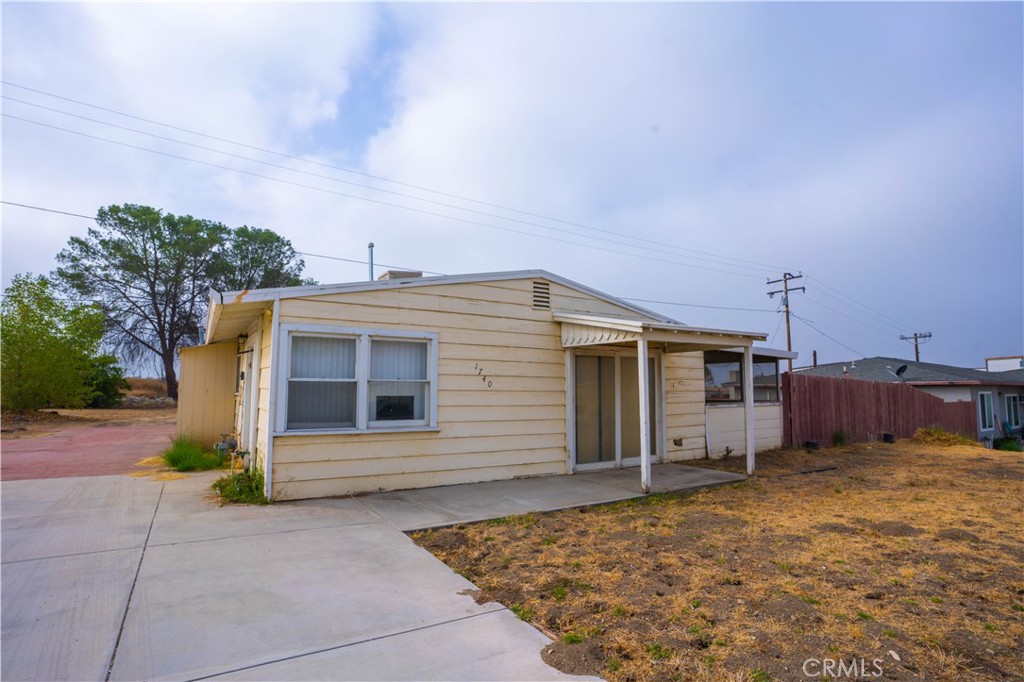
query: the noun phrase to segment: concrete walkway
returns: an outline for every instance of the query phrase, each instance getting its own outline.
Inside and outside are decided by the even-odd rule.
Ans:
[[[411,541],[401,530],[639,496],[636,469],[574,476],[493,483],[256,507],[217,507],[205,496],[215,473],[166,482],[118,476],[2,482],[2,679],[7,680],[270,679],[395,680],[574,680],[543,663],[539,653],[549,640],[497,603],[479,605],[466,593],[475,587]],[[726,482],[717,473],[670,465],[655,469],[654,481],[666,489],[688,481]]]
[[[410,531],[477,521],[532,512],[539,512],[618,501],[641,496],[639,468],[633,467],[575,474],[571,476],[555,476],[509,480],[372,494],[356,498],[377,514],[404,531]],[[676,464],[652,465],[652,492],[682,491],[746,480],[745,476],[731,473]],[[336,499],[300,501],[294,504],[319,506],[335,504]]]

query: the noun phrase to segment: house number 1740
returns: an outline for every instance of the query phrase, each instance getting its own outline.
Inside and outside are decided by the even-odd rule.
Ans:
[[[474,366],[474,369],[479,377],[480,377],[482,382],[489,388],[493,387],[493,382],[489,378],[484,372],[484,369],[477,362]]]

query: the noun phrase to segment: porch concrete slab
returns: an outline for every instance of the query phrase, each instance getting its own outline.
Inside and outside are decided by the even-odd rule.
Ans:
[[[580,473],[569,476],[553,476],[517,479],[371,494],[355,498],[386,520],[406,532],[534,512],[543,512],[642,497],[639,468],[634,467]],[[652,492],[668,492],[687,490],[744,480],[745,476],[670,463],[652,466]],[[316,505],[325,504],[327,500],[310,500],[305,504]]]
[[[23,561],[9,561],[5,552],[2,570],[2,642],[0,650],[0,676],[4,680],[104,680],[113,651],[134,575],[142,552],[141,548]]]
[[[597,680],[601,678],[566,675],[550,668],[541,659],[540,652],[550,641],[532,628],[527,628],[510,612],[505,609],[366,642],[361,642],[300,657],[235,671],[214,677],[219,680],[359,680],[374,681],[397,680],[448,681],[503,680]]]
[[[677,492],[746,480],[744,475],[672,463],[652,466],[651,484],[652,492]],[[578,474],[576,476],[591,480],[602,485],[640,494],[640,472],[636,467]]]
[[[358,643],[502,609],[499,604],[478,605],[464,592],[474,587],[389,524],[382,522],[149,547],[141,568],[110,679],[129,680],[164,677],[192,679]],[[297,676],[284,672],[286,680]]]
[[[73,479],[52,479],[18,482],[17,486],[5,485],[0,510],[3,519],[2,554],[4,562],[67,556],[91,552],[138,548],[144,545],[160,492],[160,486],[147,485],[135,479],[117,476]],[[38,494],[38,499],[32,499],[25,491]],[[69,481],[79,481],[77,489]]]

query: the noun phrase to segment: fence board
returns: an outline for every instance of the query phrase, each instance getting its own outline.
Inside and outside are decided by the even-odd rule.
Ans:
[[[947,402],[901,383],[884,383],[785,373],[781,377],[784,400],[784,442],[792,447],[810,441],[831,446],[835,432],[842,430],[850,442],[880,440],[883,433],[893,433],[899,438],[910,438],[918,427],[934,426],[973,438],[977,438],[977,417],[973,402]]]

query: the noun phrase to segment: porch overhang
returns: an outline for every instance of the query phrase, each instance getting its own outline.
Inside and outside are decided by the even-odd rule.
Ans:
[[[762,333],[697,327],[637,318],[606,317],[558,311],[553,312],[554,321],[561,323],[561,339],[563,348],[571,348],[600,345],[634,344],[642,339],[649,343],[659,344],[663,352],[668,353],[751,347],[755,341],[766,341],[767,335]]]
[[[554,320],[560,323],[562,346],[566,349],[614,345],[635,345],[637,352],[637,373],[639,414],[641,487],[645,493],[651,491],[651,459],[648,385],[650,381],[647,359],[649,347],[657,346],[665,353],[675,353],[724,349],[742,350],[742,377],[753,377],[753,342],[766,340],[767,336],[763,333],[693,327],[674,322],[640,318],[599,316],[562,311],[553,311]],[[744,380],[743,386],[744,423],[748,476],[754,472],[754,406],[752,381]]]

